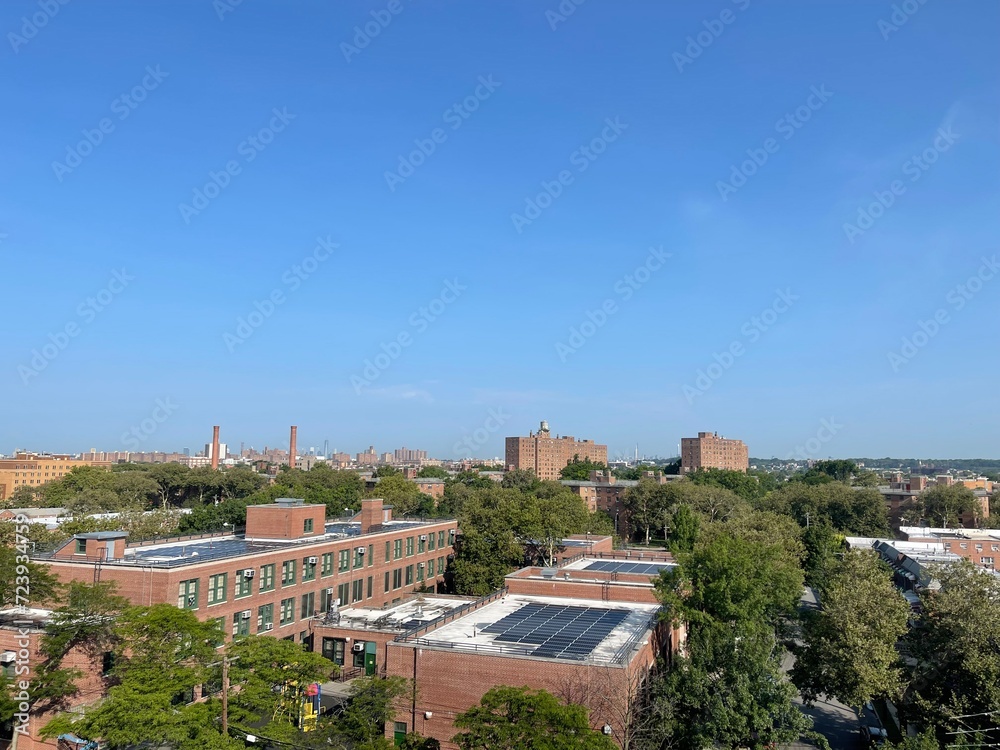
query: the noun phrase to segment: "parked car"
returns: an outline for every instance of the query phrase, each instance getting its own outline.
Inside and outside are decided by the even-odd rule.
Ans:
[[[861,727],[861,733],[866,745],[876,747],[883,746],[887,741],[887,732],[883,727],[872,724],[866,724]]]

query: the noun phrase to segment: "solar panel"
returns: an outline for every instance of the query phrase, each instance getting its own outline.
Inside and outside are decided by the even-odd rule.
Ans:
[[[586,658],[628,615],[628,610],[607,610],[595,608],[531,603],[523,607],[481,630],[494,634],[496,641],[538,646],[532,651],[532,655],[554,658]]]
[[[647,575],[653,576],[657,575],[664,569],[670,566],[666,563],[648,563],[624,561],[606,561],[602,560],[589,563],[584,569],[592,571]]]

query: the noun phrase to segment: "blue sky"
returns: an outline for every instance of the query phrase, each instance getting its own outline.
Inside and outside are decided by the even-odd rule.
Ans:
[[[442,457],[502,454],[502,438],[549,422],[554,432],[605,441],[611,451],[672,455],[679,438],[709,429],[748,441],[752,455],[998,456],[997,325],[1000,123],[996,2],[909,1],[909,15],[887,2],[549,2],[182,0],[136,3],[18,2],[0,8],[4,157],[0,164],[3,366],[0,370],[0,450],[126,450],[125,433],[168,403],[166,419],[141,433],[141,449],[200,448],[218,423],[229,445],[284,445],[289,424],[299,425],[299,447],[423,449]]]

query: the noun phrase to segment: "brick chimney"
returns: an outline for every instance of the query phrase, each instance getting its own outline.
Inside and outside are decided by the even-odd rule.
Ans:
[[[289,468],[292,469],[296,468],[297,442],[297,426],[291,426],[290,431],[289,456]]]
[[[381,526],[386,517],[388,511],[383,509],[383,500],[380,498],[373,498],[369,499],[362,499],[361,504],[360,518],[361,526],[361,534],[367,534],[373,529]]]
[[[220,439],[220,426],[214,426],[213,431],[211,465],[213,469],[218,469],[219,463]]]

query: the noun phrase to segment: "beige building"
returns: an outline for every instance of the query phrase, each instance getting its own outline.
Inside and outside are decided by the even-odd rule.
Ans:
[[[683,438],[681,442],[681,474],[688,473],[701,469],[714,468],[747,472],[749,465],[748,446],[742,441],[719,437],[718,433],[700,432],[697,438]]]
[[[17,487],[22,485],[39,486],[62,477],[74,467],[91,465],[109,467],[112,462],[106,461],[73,458],[68,455],[44,455],[25,453],[20,453],[11,459],[0,459],[0,501],[9,498]]]
[[[540,480],[559,480],[560,471],[576,457],[580,459],[607,465],[607,446],[597,444],[592,440],[576,440],[573,436],[552,437],[546,421],[542,421],[538,433],[529,433],[529,437],[507,437],[505,441],[505,465],[507,469],[521,469],[532,470]]]

